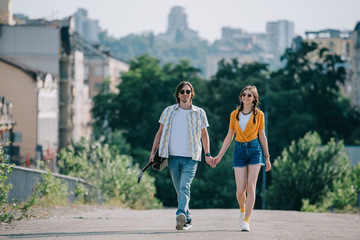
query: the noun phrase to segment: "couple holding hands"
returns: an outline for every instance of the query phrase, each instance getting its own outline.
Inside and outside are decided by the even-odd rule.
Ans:
[[[240,106],[230,114],[230,118],[229,129],[217,157],[212,157],[210,153],[210,145],[209,136],[207,131],[208,123],[205,111],[197,106],[192,105],[192,100],[195,95],[194,89],[190,82],[183,81],[178,86],[174,94],[177,100],[177,104],[165,108],[159,120],[160,126],[155,136],[149,161],[153,162],[157,148],[160,157],[168,158],[168,167],[178,198],[178,207],[176,213],[176,230],[186,230],[192,227],[192,221],[191,214],[189,210],[190,192],[190,186],[196,172],[198,163],[201,159],[202,146],[204,149],[206,163],[214,168],[221,160],[235,136],[235,142],[233,158],[233,165],[236,183],[236,197],[240,207],[239,222],[241,231],[250,231],[249,223],[251,214],[254,206],[256,193],[256,184],[261,166],[266,164],[266,171],[270,170],[271,166],[267,140],[265,132],[265,122],[264,113],[258,108],[259,98],[257,90],[255,86],[246,86],[240,93]],[[263,162],[262,151],[264,152],[265,158],[265,164]]]

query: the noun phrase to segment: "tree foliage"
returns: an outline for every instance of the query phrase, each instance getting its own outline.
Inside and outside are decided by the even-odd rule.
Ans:
[[[272,184],[269,188],[266,195],[267,205],[271,208],[275,209],[294,210],[300,210],[302,206],[302,199],[308,199],[310,204],[314,204],[323,201],[326,194],[334,189],[334,185],[337,180],[342,181],[347,174],[349,167],[349,161],[344,146],[342,142],[336,142],[333,138],[325,145],[323,145],[319,134],[309,132],[302,138],[297,141],[293,141],[288,148],[283,150],[282,154],[276,160],[272,172]]]
[[[304,43],[302,48],[298,51],[287,50],[283,56],[285,63],[283,68],[275,72],[269,72],[266,64],[258,63],[249,63],[240,65],[235,59],[229,62],[223,60],[219,62],[219,70],[209,81],[201,78],[198,68],[192,66],[189,61],[182,60],[176,65],[169,63],[163,64],[157,59],[148,55],[140,56],[130,62],[130,71],[122,75],[118,94],[112,94],[102,90],[94,100],[94,106],[93,113],[95,121],[95,128],[101,129],[104,122],[107,128],[97,132],[103,136],[106,132],[120,131],[130,145],[129,153],[133,158],[134,162],[143,165],[147,163],[153,140],[159,126],[158,121],[161,113],[165,107],[176,103],[173,95],[177,85],[183,80],[190,81],[194,86],[196,94],[193,103],[206,111],[210,126],[208,129],[210,137],[212,155],[216,155],[228,130],[230,112],[239,104],[239,94],[242,88],[247,85],[257,85],[260,97],[260,109],[264,111],[267,118],[267,133],[270,152],[273,159],[280,155],[282,150],[290,145],[292,141],[302,138],[308,131],[317,131],[320,138],[323,142],[327,142],[333,137],[337,141],[344,139],[345,143],[355,143],[359,136],[355,133],[360,131],[360,117],[358,112],[351,108],[349,100],[342,94],[339,87],[344,81],[345,74],[340,58],[328,54],[325,49],[319,50],[316,45]],[[231,161],[232,148],[230,147],[227,154],[226,161],[215,169],[211,169],[203,162],[198,165],[197,175],[192,186],[192,205],[198,207],[232,207],[236,206],[235,192]],[[168,173],[163,172],[155,175],[158,191],[157,195],[166,206],[176,206],[176,197]],[[318,62],[312,62],[308,55],[318,55]],[[293,207],[299,208],[301,201]],[[263,181],[260,174],[259,185]],[[310,203],[316,200],[310,198]],[[272,184],[270,177],[268,184]],[[319,192],[322,197],[324,192]]]
[[[143,184],[137,184],[137,178],[140,171],[138,165],[133,163],[131,157],[121,154],[114,148],[109,147],[109,145],[98,142],[91,142],[89,143],[82,139],[78,144],[66,149],[62,149],[59,155],[59,166],[62,174],[84,178],[95,187],[94,191],[91,193],[93,197],[117,204],[117,205],[140,209],[156,208],[162,206],[155,197],[156,190],[154,184],[154,179],[146,174],[143,177]]]
[[[327,48],[319,49],[316,43],[309,43],[303,42],[301,48],[295,52],[291,49],[287,49],[282,58],[286,63],[284,68],[271,74],[271,80],[269,98],[269,125],[271,125],[269,132],[269,138],[278,140],[275,146],[271,140],[271,148],[276,155],[293,140],[299,138],[309,131],[317,131],[320,135],[323,141],[328,141],[332,136],[339,140],[344,138],[346,143],[357,137],[352,136],[354,129],[360,129],[360,115],[351,106],[346,98],[342,93],[339,86],[344,83],[346,74],[344,67],[342,67],[343,62],[339,56],[329,54]],[[310,55],[319,60],[315,62],[311,60]]]

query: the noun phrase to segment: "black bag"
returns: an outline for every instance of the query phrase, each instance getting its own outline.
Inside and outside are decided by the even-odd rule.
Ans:
[[[159,156],[158,148],[155,154],[154,161],[155,162],[152,166],[153,169],[158,171],[162,171],[164,168],[168,166],[168,160],[169,159],[165,158]]]
[[[154,161],[155,162],[149,162],[141,171],[138,178],[138,183],[140,183],[142,177],[145,171],[146,171],[151,165],[154,170],[161,171],[167,166],[168,166],[168,160],[169,159],[160,157],[157,150],[155,154]]]

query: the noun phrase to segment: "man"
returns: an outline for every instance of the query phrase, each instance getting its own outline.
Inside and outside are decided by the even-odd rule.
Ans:
[[[198,107],[192,105],[192,100],[195,95],[194,89],[190,82],[183,81],[178,86],[174,94],[177,100],[177,104],[167,107],[163,112],[159,120],[160,126],[155,136],[149,161],[154,161],[154,157],[157,149],[159,146],[159,156],[168,158],[168,167],[178,198],[178,208],[176,212],[176,230],[186,230],[192,227],[191,218],[191,214],[189,210],[190,192],[190,186],[196,172],[198,163],[201,159],[201,140],[204,149],[206,162],[212,167],[216,166],[210,152],[210,144],[207,129],[208,123],[205,111]]]

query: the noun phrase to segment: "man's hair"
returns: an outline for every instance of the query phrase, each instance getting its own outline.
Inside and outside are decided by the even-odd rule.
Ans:
[[[178,96],[182,88],[186,85],[188,85],[190,87],[191,91],[191,100],[190,100],[191,102],[195,95],[195,93],[194,89],[191,83],[187,81],[182,81],[177,87],[176,91],[175,91],[174,95],[176,99],[177,103],[180,103],[180,98]]]

